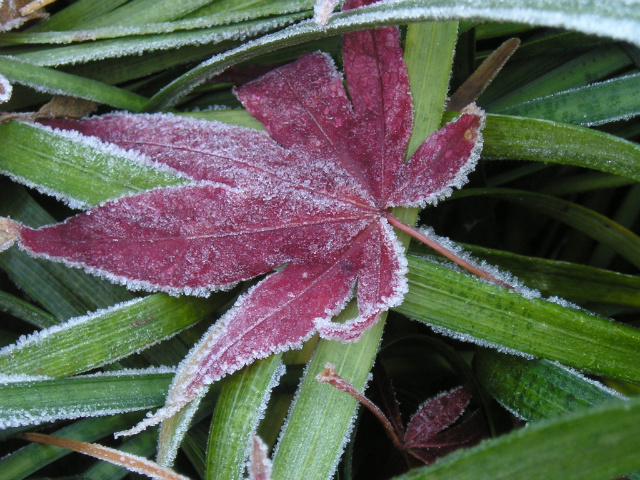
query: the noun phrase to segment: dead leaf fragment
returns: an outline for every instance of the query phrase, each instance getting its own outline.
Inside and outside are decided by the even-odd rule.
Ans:
[[[52,117],[82,118],[88,115],[97,109],[99,103],[79,98],[61,95],[54,95],[52,99],[41,107],[38,113],[43,116]]]
[[[0,217],[0,252],[7,249],[15,242],[19,235],[20,228],[20,224],[17,222],[8,218]]]
[[[56,0],[38,0],[34,1],[28,0],[2,0],[0,3],[0,31],[8,31],[19,27],[28,21],[40,18],[47,18],[48,14],[43,11],[39,12],[38,10],[47,4]],[[34,5],[36,4],[43,4],[41,5]]]

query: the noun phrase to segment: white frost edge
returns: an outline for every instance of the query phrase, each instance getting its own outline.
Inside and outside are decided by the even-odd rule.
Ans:
[[[32,425],[38,425],[63,420],[72,420],[80,418],[88,418],[109,416],[142,410],[138,408],[95,408],[90,410],[86,407],[75,409],[61,409],[54,407],[48,407],[42,409],[37,415],[25,410],[16,411],[12,410],[0,410],[0,430],[8,428],[22,427]]]
[[[4,103],[10,100],[12,92],[12,86],[10,82],[9,82],[7,78],[0,74],[0,103]]]
[[[53,377],[41,375],[14,374],[0,373],[0,385],[6,385],[18,383],[26,383],[30,384],[45,381],[53,380]]]
[[[419,322],[428,326],[435,332],[454,339],[460,341],[468,343],[472,343],[482,347],[490,348],[502,353],[510,354],[532,360],[536,358],[535,356],[509,347],[506,347],[500,344],[475,337],[469,334],[463,333],[441,326],[432,324],[422,321]]]
[[[332,310],[327,310],[327,316],[313,319],[314,326],[323,339],[345,343],[352,343],[358,341],[362,335],[380,321],[380,315],[388,310],[401,304],[409,290],[408,279],[408,262],[403,245],[399,241],[392,227],[384,218],[380,223],[385,235],[383,239],[395,254],[399,268],[397,278],[398,282],[393,295],[389,297],[383,297],[381,302],[371,307],[371,311],[362,312],[359,307],[357,316],[342,323],[332,321],[335,316],[342,311],[353,298],[357,296],[357,281],[355,296],[353,293],[345,300],[344,304]],[[376,320],[357,336],[352,338],[346,339],[341,336],[350,327],[367,320],[375,310],[379,312]]]

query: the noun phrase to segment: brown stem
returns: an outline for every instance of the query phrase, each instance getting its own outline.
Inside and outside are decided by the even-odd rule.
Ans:
[[[457,264],[463,268],[479,277],[483,278],[503,287],[514,290],[513,286],[500,279],[497,278],[488,272],[469,262],[444,246],[394,217],[391,213],[386,212],[386,218],[391,225],[415,238]]]
[[[352,384],[341,377],[335,371],[335,367],[331,364],[327,364],[322,372],[315,377],[318,381],[329,384],[341,391],[350,395],[373,413],[383,426],[387,434],[397,448],[404,451],[404,443],[398,436],[390,421],[380,409],[355,388]]]

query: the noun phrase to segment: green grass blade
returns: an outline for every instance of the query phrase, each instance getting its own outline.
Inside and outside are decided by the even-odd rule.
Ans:
[[[173,373],[157,373],[141,371],[93,376],[79,376],[65,379],[55,380],[22,381],[0,385],[0,429],[45,423],[57,420],[110,415],[132,411],[149,409],[163,404]]]
[[[102,144],[85,137],[81,139],[77,136],[57,134],[51,130],[13,121],[0,124],[0,137],[3,147],[0,153],[0,171],[28,185],[36,185],[40,190],[67,201],[76,207],[84,207],[97,204],[107,199],[140,192],[159,186],[180,185],[188,182],[171,173],[153,168],[151,165],[138,162],[123,150]]]
[[[503,109],[502,114],[532,117],[585,126],[598,125],[623,119],[627,119],[640,115],[640,99],[637,93],[640,89],[640,74],[636,73],[598,83],[557,93],[532,100]]]
[[[243,7],[238,0],[233,0],[233,9],[229,4],[229,0],[216,2],[185,17],[181,20],[162,22],[146,22],[142,24],[125,26],[121,23],[110,24],[101,19],[105,26],[86,28],[89,24],[86,20],[81,23],[82,30],[59,31],[62,28],[45,29],[46,25],[50,27],[55,16],[34,28],[24,32],[5,32],[0,37],[0,41],[10,44],[62,44],[76,42],[80,42],[137,35],[147,35],[169,33],[180,31],[201,29],[224,25],[239,24],[235,28],[242,28],[242,22],[277,15],[283,16],[287,14],[295,13],[312,8],[313,2],[302,2],[295,0],[286,0],[259,5],[253,0],[247,1],[247,6]],[[97,18],[100,10],[109,4],[106,0],[95,4],[87,11],[92,18]],[[77,2],[58,13],[67,13],[70,17],[74,8],[88,2]],[[121,0],[115,1],[121,4]]]
[[[552,121],[520,117],[514,117],[489,114],[487,118],[486,126],[483,132],[484,140],[483,157],[487,158],[532,160],[584,167],[618,175],[640,181],[640,146],[610,134],[582,127]],[[447,112],[443,120],[448,121],[456,115],[452,112]]]
[[[531,421],[554,417],[582,408],[590,407],[620,397],[615,391],[605,388],[600,384],[546,360],[530,360],[485,349],[480,349],[474,358],[474,370],[491,395],[509,410],[524,420]]]
[[[218,400],[210,428],[206,459],[206,479],[214,480],[223,478],[230,480],[242,478],[252,434],[256,429],[258,422],[262,417],[274,383],[283,371],[278,371],[281,355],[274,355],[269,358],[255,363],[225,380]]]
[[[296,480],[302,478],[310,480],[328,478],[333,474],[340,456],[348,439],[356,406],[355,400],[329,385],[320,383],[314,378],[324,367],[326,363],[333,363],[340,375],[361,389],[365,383],[377,351],[383,326],[383,321],[365,333],[358,343],[344,344],[338,342],[320,341],[312,359],[308,365],[276,450],[273,462],[273,478]]]
[[[36,333],[13,345],[0,350],[0,371],[8,375],[43,375],[56,378],[77,374],[114,361],[150,346],[160,340],[171,336],[208,315],[223,304],[228,298],[224,295],[217,295],[207,300],[190,297],[175,298],[163,294],[156,294],[135,300],[83,317],[77,317],[62,325]]]
[[[616,401],[596,408],[579,411],[566,416],[536,423],[468,450],[450,456],[430,467],[416,469],[395,480],[445,480],[507,480],[606,480],[640,468],[640,458],[637,454],[637,446],[640,439],[640,398],[628,402]]]
[[[103,16],[124,3],[129,0],[78,0],[78,1],[59,11],[43,22],[32,27],[29,31],[65,30],[84,27],[88,21]]]
[[[502,96],[486,106],[488,111],[499,113],[508,113],[504,110],[513,105],[568,89],[583,86],[593,82],[601,80],[631,65],[632,61],[621,46],[615,45],[608,45],[590,50],[586,53],[568,61],[555,69]]]
[[[89,21],[85,25],[89,27],[112,25],[136,25],[174,20],[190,13],[211,2],[211,0],[182,0],[178,2],[174,0],[132,0],[123,6],[106,14]]]
[[[0,311],[7,313],[30,324],[40,328],[45,328],[54,325],[58,323],[57,319],[46,312],[31,304],[6,292],[0,291]]]
[[[467,189],[456,192],[455,198],[459,198],[480,195],[485,195],[517,204],[549,216],[578,230],[607,246],[621,255],[634,265],[640,266],[640,237],[623,226],[596,212],[575,203],[542,194],[520,190],[510,189]]]
[[[305,14],[293,14],[273,19],[261,19],[213,27],[174,31],[162,34],[154,34],[140,35],[133,32],[126,36],[119,35],[114,38],[50,48],[45,48],[23,53],[15,53],[14,58],[35,65],[46,67],[82,63],[110,58],[116,58],[141,54],[160,50],[175,49],[188,46],[211,45],[230,40],[238,40],[257,35],[294,22],[306,16]],[[83,35],[92,36],[91,31]],[[151,30],[150,26],[145,29]]]
[[[139,95],[104,83],[48,68],[35,65],[6,56],[0,56],[0,71],[9,81],[25,85],[40,91],[55,94],[61,94],[86,99],[118,108],[134,111],[140,111],[146,103],[146,99]]]
[[[581,370],[621,379],[640,384],[640,365],[637,361],[637,353],[640,349],[640,331],[590,314],[541,299],[529,298],[430,262],[409,256],[409,273],[410,289],[403,304],[394,310],[428,324],[459,339],[497,346],[560,362]]]

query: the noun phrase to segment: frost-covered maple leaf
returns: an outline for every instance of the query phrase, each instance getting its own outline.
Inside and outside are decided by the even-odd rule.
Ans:
[[[255,285],[215,324],[181,364],[164,407],[135,430],[164,420],[204,393],[207,385],[259,358],[297,347],[317,332],[322,338],[354,341],[380,318],[381,313],[401,303],[407,290],[407,261],[391,225],[409,230],[388,213],[392,206],[424,206],[448,195],[452,187],[462,185],[479,156],[484,115],[476,106],[467,107],[459,118],[429,137],[405,164],[405,153],[412,126],[412,107],[409,85],[397,28],[391,27],[345,34],[342,53],[349,94],[330,57],[322,53],[305,54],[295,62],[272,71],[236,90],[236,95],[250,113],[264,124],[268,133],[235,126],[164,115],[113,114],[80,121],[54,121],[50,126],[73,130],[134,151],[193,180],[188,185],[158,189],[110,201],[59,224],[35,230],[20,226],[19,243],[29,253],[83,268],[133,288],[200,295],[279,269]],[[330,321],[356,293],[359,316],[343,324]],[[353,8],[369,2],[349,0],[344,8]]]

